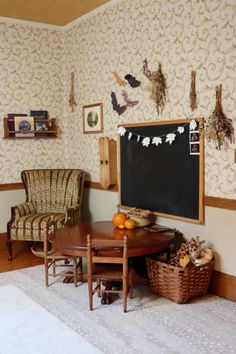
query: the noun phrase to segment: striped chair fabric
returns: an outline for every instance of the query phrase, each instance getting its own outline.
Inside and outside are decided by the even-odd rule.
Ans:
[[[79,221],[80,215],[83,188],[84,178],[84,171],[77,169],[46,169],[42,170],[29,170],[23,171],[21,175],[26,193],[26,202],[12,208],[12,217],[8,224],[8,240],[42,241],[46,231],[48,224],[52,217],[57,228],[63,227],[65,223],[75,223]]]

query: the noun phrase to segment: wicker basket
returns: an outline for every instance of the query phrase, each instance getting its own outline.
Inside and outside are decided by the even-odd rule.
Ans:
[[[153,292],[158,294],[171,300],[179,304],[185,303],[191,298],[204,295],[207,292],[209,285],[214,264],[214,260],[206,264],[205,265],[187,268],[175,267],[159,261],[150,258],[146,258],[147,267],[148,273],[149,283]]]

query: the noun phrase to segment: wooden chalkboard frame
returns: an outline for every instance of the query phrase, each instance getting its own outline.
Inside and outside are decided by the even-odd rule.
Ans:
[[[158,216],[174,219],[182,221],[189,222],[197,224],[203,224],[205,220],[204,197],[204,184],[205,186],[204,179],[204,136],[203,132],[204,122],[204,117],[194,118],[195,121],[199,123],[200,135],[200,144],[199,167],[199,213],[198,218],[194,219],[186,217],[168,214],[156,211],[153,211],[152,214]],[[170,133],[171,131],[171,124],[181,124],[190,123],[192,119],[175,119],[177,120],[154,121],[130,124],[122,124],[117,127],[123,127],[128,129],[134,127],[141,127],[159,125],[170,125]],[[122,190],[121,181],[121,162],[120,149],[121,151],[120,142],[121,138],[122,137],[118,136],[118,147],[117,151],[118,157],[118,183],[119,189],[118,187],[119,201],[119,207],[126,210],[130,210],[132,207],[125,205],[121,205],[121,194]]]

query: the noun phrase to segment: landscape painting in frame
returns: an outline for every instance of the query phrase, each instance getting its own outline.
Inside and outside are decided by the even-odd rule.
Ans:
[[[103,131],[103,104],[101,103],[98,103],[94,104],[83,106],[83,132],[84,134],[95,133],[102,133]]]

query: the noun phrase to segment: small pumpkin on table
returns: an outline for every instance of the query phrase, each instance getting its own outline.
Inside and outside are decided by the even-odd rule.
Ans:
[[[128,218],[127,214],[122,212],[118,212],[113,215],[112,221],[114,225],[120,229],[134,229],[136,227],[136,223],[133,219],[129,218]]]

